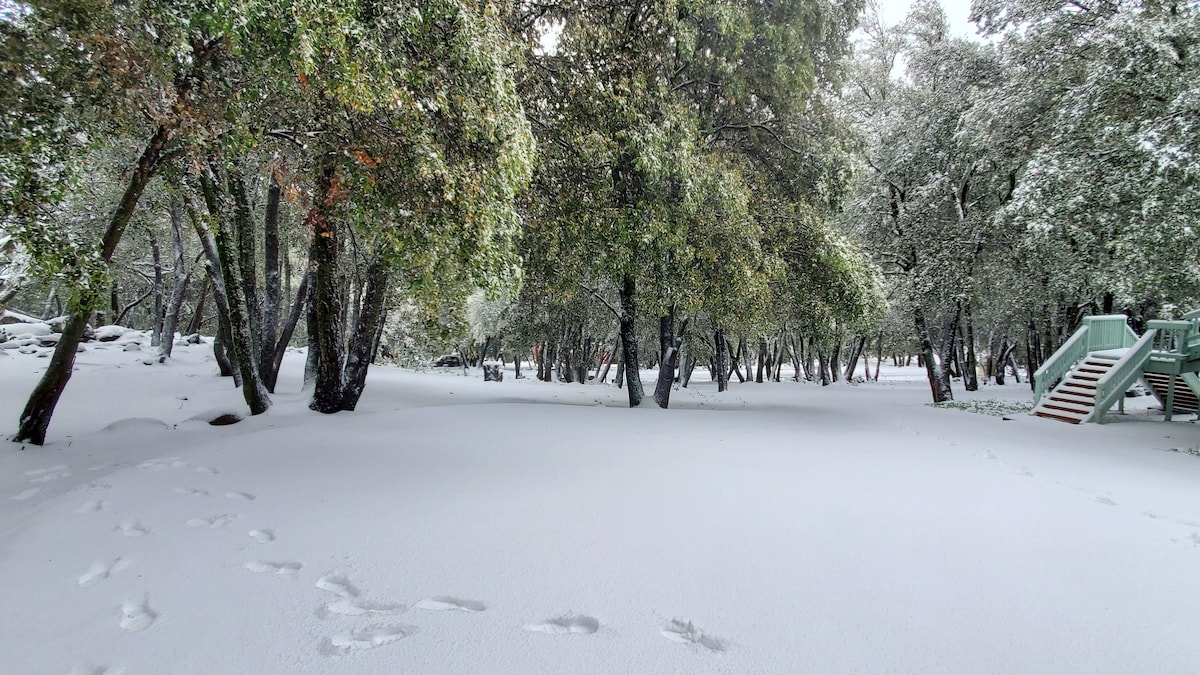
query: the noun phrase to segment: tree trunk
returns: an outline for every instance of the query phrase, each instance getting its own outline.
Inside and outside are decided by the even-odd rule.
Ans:
[[[602,371],[598,377],[598,382],[602,384],[605,383],[613,360],[616,356],[619,345],[619,337],[615,339],[611,348],[605,356],[605,362]]]
[[[358,317],[350,343],[343,375],[343,391],[341,405],[341,410],[354,411],[364,388],[375,336],[382,322],[388,287],[388,268],[382,260],[376,258],[368,266],[363,308],[356,313]]]
[[[728,342],[722,327],[718,326],[715,330],[714,335],[715,352],[714,357],[715,360],[714,365],[718,388],[718,392],[723,392],[728,389],[729,379],[729,365]]]
[[[619,328],[625,366],[625,377],[628,393],[629,407],[636,407],[640,405],[644,396],[642,383],[640,378],[636,329],[636,307],[635,300],[636,284],[634,278],[630,275],[625,275],[622,285],[619,291],[620,307]]]
[[[203,322],[203,315],[207,298],[209,294],[211,286],[211,282],[208,276],[206,275],[201,287],[192,317],[187,327],[187,332],[189,335],[199,333]]]
[[[227,288],[241,288],[240,301],[244,298],[244,320],[248,329],[248,349],[254,356],[254,363],[260,375],[265,365],[262,361],[263,356],[274,352],[274,339],[268,346],[264,346],[261,300],[258,291],[256,269],[257,265],[256,242],[250,206],[244,176],[235,167],[226,171],[229,188],[234,201],[233,226],[230,243],[237,247],[237,266],[239,285],[232,285],[227,282]]]
[[[45,373],[31,394],[20,417],[18,430],[11,440],[18,442],[27,441],[36,445],[42,445],[54,410],[61,395],[71,376],[76,353],[91,313],[90,308],[98,298],[74,298],[69,306],[68,320]],[[101,258],[106,263],[110,263],[124,230],[130,221],[145,188],[157,171],[160,158],[170,135],[170,128],[161,124],[150,139],[133,171],[126,189],[109,222],[101,242]]]
[[[314,388],[319,366],[319,350],[317,339],[318,335],[315,289],[315,274],[310,260],[309,269],[305,274],[307,285],[305,296],[305,310],[306,330],[308,338],[308,346],[302,387],[302,391]]]
[[[914,322],[921,350],[921,354],[927,373],[927,378],[930,385],[933,402],[938,403],[953,400],[952,393],[944,376],[944,370],[939,362],[935,359],[926,319],[922,309],[919,307],[914,310]]]
[[[669,407],[669,400],[675,377],[675,371],[678,364],[681,344],[690,318],[685,318],[680,324],[678,333],[675,332],[675,311],[673,307],[671,312],[659,318],[659,326],[660,348],[663,355],[659,365],[659,372],[654,394],[654,400],[659,407],[665,409]]]
[[[978,364],[975,346],[975,337],[972,307],[968,302],[964,308],[965,336],[964,388],[968,391],[977,391],[979,387],[978,376]]]
[[[183,242],[183,204],[177,200],[170,208],[170,215],[172,226],[173,266],[174,284],[170,300],[163,317],[159,355],[160,363],[171,356],[174,343],[174,337],[189,277],[184,271],[185,264]]]
[[[880,370],[883,359],[883,330],[881,329],[877,338],[877,348],[876,353],[877,359],[875,367],[873,380],[878,383]]]
[[[213,235],[197,213],[189,208],[189,214],[206,259],[205,271],[211,287],[213,296],[218,312],[218,331],[213,344],[214,358],[218,365],[221,376],[233,376],[235,386],[240,387],[242,382],[240,370],[236,369],[229,358],[228,346],[232,344],[228,299],[221,269],[220,258]]]
[[[769,347],[765,336],[761,336],[759,342],[755,379],[755,383],[763,383],[764,370],[768,368],[767,361],[767,354]]]
[[[995,383],[998,385],[1005,385],[1005,363],[1006,357],[1009,352],[1008,337],[1004,336],[1001,341],[997,356],[995,360]]]
[[[855,371],[859,360],[862,356],[867,340],[866,336],[852,337],[851,350],[844,373],[844,379],[849,382],[853,380]]]
[[[162,328],[164,321],[164,285],[161,255],[161,250],[156,236],[151,231],[150,238],[153,264],[154,278],[151,290],[154,298],[154,311],[151,332],[151,347],[160,347],[162,342]]]
[[[307,304],[310,275],[305,274],[297,291],[292,307],[286,322],[283,327],[271,358],[270,368],[264,375],[264,384],[270,393],[274,393],[283,358],[289,345],[300,317]]]
[[[263,378],[269,390],[273,392],[278,373],[274,358],[279,349],[277,342],[283,342],[285,347],[287,341],[281,340],[278,336],[282,300],[281,289],[279,245],[279,208],[281,189],[274,167],[272,167],[264,221],[264,279],[265,283],[262,306],[261,331],[261,354],[259,360]]]
[[[270,407],[271,401],[260,377],[251,326],[256,323],[249,315],[251,311],[243,294],[233,291],[227,295],[232,340],[231,345],[242,380],[243,395],[252,415],[262,414]],[[210,176],[205,191],[213,193],[209,201],[210,214],[218,219],[216,242],[221,261],[222,274],[226,289],[237,289],[240,282],[244,283],[245,276],[241,269],[242,257],[235,252],[235,229],[241,229],[238,223],[243,217],[248,218],[248,207],[241,203],[241,199],[235,197],[235,211],[232,220],[213,211],[213,206],[220,203],[216,200],[214,176]],[[230,179],[236,193],[239,189],[240,177],[230,171]],[[252,288],[245,288],[248,294]]]
[[[336,224],[327,219],[326,208],[331,197],[334,169],[328,165],[323,168],[314,205],[308,219],[313,232],[310,254],[311,264],[314,270],[313,303],[315,310],[315,337],[318,354],[314,392],[309,408],[325,414],[341,411],[342,386],[342,348],[341,344],[343,308],[340,299],[337,274],[338,242]]]

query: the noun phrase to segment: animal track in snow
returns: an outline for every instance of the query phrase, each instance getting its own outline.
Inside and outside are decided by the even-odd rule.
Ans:
[[[725,646],[717,639],[706,634],[695,626],[691,621],[684,622],[673,618],[670,623],[661,630],[661,634],[668,639],[676,642],[697,645],[713,652],[720,652],[725,650]]]
[[[178,487],[173,491],[178,494],[190,496],[207,496],[210,494],[207,490],[196,488],[188,488]]]
[[[108,483],[98,482],[88,482],[73,489],[72,492],[78,492],[90,490],[107,490],[112,488],[112,485]]]
[[[150,533],[150,529],[143,525],[136,519],[128,519],[121,522],[116,529],[124,536],[129,537],[139,537],[144,536]]]
[[[207,474],[212,475],[216,475],[220,473],[217,469],[205,466],[199,466],[194,468],[198,472]]]
[[[1119,504],[1110,498],[1105,496],[1098,496],[1095,500],[1099,503],[1111,506],[1116,506]]]
[[[80,587],[90,587],[108,578],[113,573],[124,569],[128,563],[119,557],[114,560],[110,561],[97,560],[93,562],[86,572],[78,577],[77,582]]]
[[[125,601],[121,607],[121,618],[119,624],[125,630],[134,632],[144,630],[152,625],[158,617],[158,613],[151,609],[146,598],[139,602]]]
[[[482,603],[474,601],[463,600],[451,597],[435,597],[421,600],[414,605],[414,608],[418,609],[438,611],[462,611],[472,613],[483,612],[487,607]]]
[[[264,544],[274,542],[276,537],[272,529],[252,529],[247,534],[260,544]]]
[[[272,574],[282,576],[287,576],[297,573],[303,566],[301,562],[295,562],[250,561],[245,564],[246,569],[257,573]]]
[[[525,625],[527,631],[551,634],[595,634],[599,629],[600,624],[594,617],[582,616],[564,617],[550,619],[540,623]]]
[[[219,514],[208,518],[195,518],[187,521],[188,526],[201,528],[222,528],[238,516],[230,514]]]
[[[77,513],[82,514],[93,513],[98,512],[106,508],[108,504],[106,500],[96,500],[92,501],[88,501],[75,510]]]
[[[252,494],[244,492],[228,492],[224,495],[228,498],[246,501],[252,501],[256,499],[256,496]]]
[[[11,497],[10,499],[14,501],[24,501],[29,499],[38,494],[43,489],[40,487],[33,487],[22,491]]]
[[[412,634],[415,629],[409,626],[397,625],[376,625],[359,630],[336,634],[330,637],[323,646],[322,651],[331,654],[346,654],[356,651],[371,649],[399,640]]]

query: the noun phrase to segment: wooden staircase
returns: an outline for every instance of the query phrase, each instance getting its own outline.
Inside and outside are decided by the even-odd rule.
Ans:
[[[1059,384],[1038,403],[1033,412],[1036,416],[1077,424],[1090,418],[1095,411],[1098,380],[1113,367],[1119,357],[1109,355],[1090,354],[1081,362],[1072,368]]]
[[[1174,411],[1181,412],[1200,412],[1200,400],[1183,376],[1151,372],[1144,372],[1142,378],[1154,393],[1157,399],[1165,405],[1168,393],[1168,388],[1173,381],[1175,386],[1173,404]]]

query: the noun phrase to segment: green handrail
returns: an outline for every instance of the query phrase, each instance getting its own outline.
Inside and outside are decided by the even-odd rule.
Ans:
[[[1152,351],[1157,334],[1156,330],[1150,329],[1096,382],[1096,407],[1086,421],[1099,421],[1107,411],[1141,375],[1145,363]]]
[[[1048,390],[1068,373],[1074,364],[1086,356],[1089,350],[1089,341],[1088,337],[1089,325],[1085,323],[1057,350],[1035,371],[1033,401],[1035,405],[1039,402]]]

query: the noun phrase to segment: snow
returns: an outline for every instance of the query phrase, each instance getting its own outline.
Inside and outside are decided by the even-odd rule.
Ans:
[[[82,354],[42,449],[11,444],[0,455],[0,652],[10,673],[502,673],[1186,673],[1200,661],[1196,614],[1200,593],[1200,427],[1189,422],[1162,423],[1144,406],[1105,425],[1067,425],[1019,414],[1005,418],[927,406],[928,387],[917,369],[883,367],[884,381],[857,385],[737,384],[720,395],[699,371],[688,389],[673,392],[671,411],[624,408],[625,392],[607,385],[554,384],[514,378],[484,384],[481,375],[373,368],[358,412],[324,416],[307,410],[300,384],[303,357],[290,353],[269,413],[250,418],[229,379],[218,378],[209,345],[177,346],[169,366],[146,366],[119,344],[99,343]],[[12,425],[47,361],[15,353],[0,362],[0,417]],[[1028,385],[986,386],[973,398],[1028,401]],[[204,421],[227,411],[246,418],[222,427]]]

